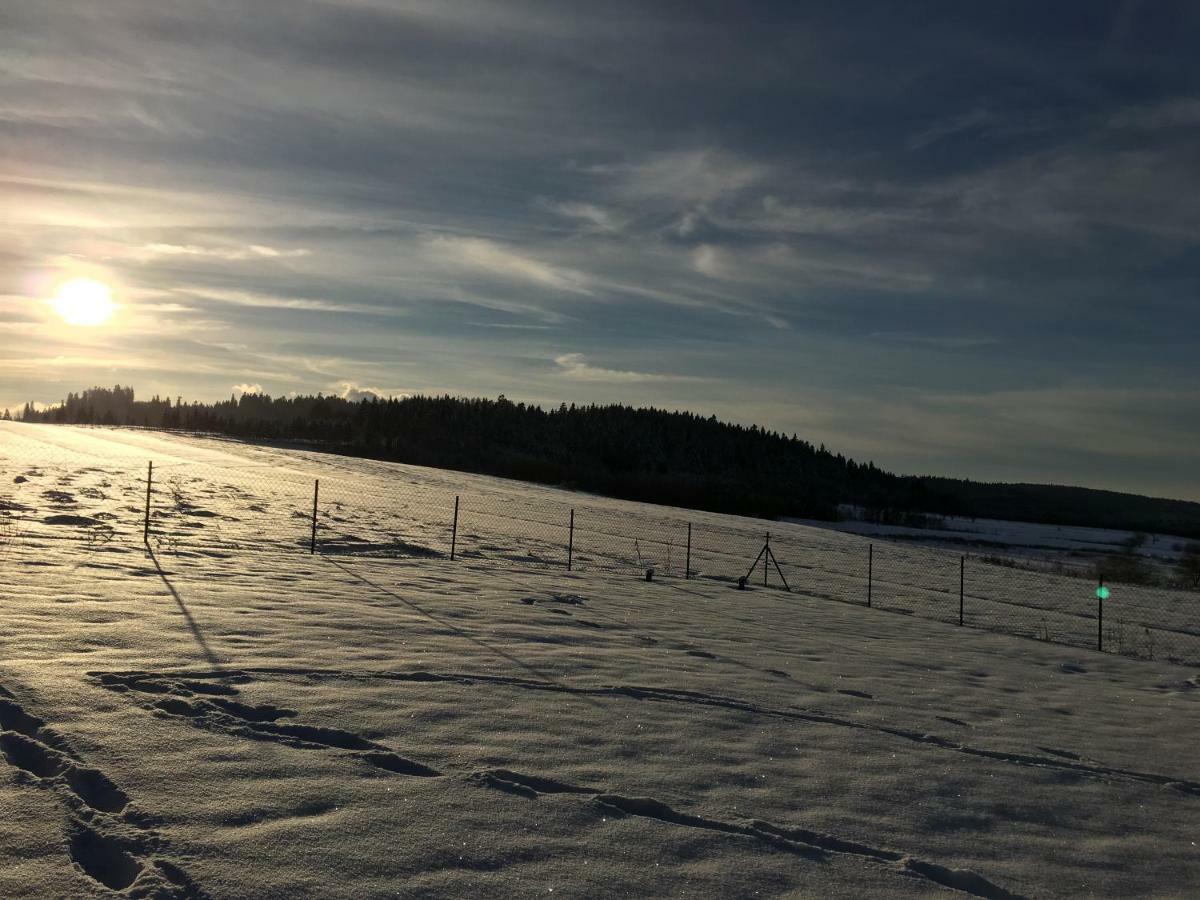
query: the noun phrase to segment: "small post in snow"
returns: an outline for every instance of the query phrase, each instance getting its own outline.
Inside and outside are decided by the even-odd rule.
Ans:
[[[959,616],[958,623],[961,627],[964,623],[964,607],[965,585],[965,554],[960,557],[960,593]]]
[[[311,524],[310,555],[315,554],[316,541],[318,522],[317,518],[318,508],[319,484],[319,479],[314,479],[314,492]]]
[[[873,544],[869,544],[868,549],[868,581],[867,604],[869,609],[872,605],[873,571]]]
[[[457,531],[459,512],[460,497],[456,494],[455,498],[452,529],[452,539],[450,555],[450,561],[455,560],[456,550]]]
[[[570,510],[569,527],[569,533],[568,552],[567,565],[568,571],[572,571],[573,557],[573,545],[574,523],[574,518],[575,512],[573,508]]]
[[[690,521],[687,526],[687,544],[685,568],[685,580],[690,579],[691,571],[690,563],[691,555],[692,529]]]
[[[148,469],[144,524],[144,543],[148,545],[148,541],[150,522],[150,510],[151,494],[153,471],[153,462],[149,460]]]

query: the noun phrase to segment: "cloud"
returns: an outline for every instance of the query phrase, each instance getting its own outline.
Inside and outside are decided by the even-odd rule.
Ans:
[[[351,402],[357,402],[365,400],[408,397],[410,395],[405,392],[362,386],[352,381],[340,381],[334,385],[337,395]]]
[[[983,336],[927,334],[910,331],[883,331],[867,333],[866,338],[881,341],[915,345],[925,345],[950,349],[970,349],[994,345],[999,342],[997,338]]]
[[[716,149],[702,148],[653,154],[636,163],[612,170],[619,176],[619,192],[631,198],[660,198],[682,205],[707,204],[726,199],[766,180],[770,172],[769,167],[761,162]]]
[[[255,383],[241,383],[233,386],[232,391],[235,397],[239,398],[243,395],[257,395],[265,393],[261,384]]]
[[[910,151],[922,149],[941,140],[986,126],[993,122],[993,116],[987,109],[977,107],[969,112],[941,120],[910,138],[906,145]]]
[[[253,254],[264,257],[273,258],[293,258],[306,256],[310,254],[310,250],[303,248],[298,248],[282,250],[264,245],[253,244],[249,246],[248,250]]]
[[[183,245],[164,243],[150,243],[138,248],[134,254],[140,258],[148,259],[158,256],[174,256],[205,257],[233,261],[261,258],[297,258],[310,255],[311,250],[300,248],[283,250],[264,245],[250,245],[245,247],[231,248],[207,247],[189,244]]]
[[[589,364],[582,353],[567,353],[555,357],[554,362],[561,376],[573,380],[595,382],[625,383],[678,381],[696,381],[705,380],[695,377],[664,373],[653,373],[625,370],[618,370],[600,367]]]
[[[590,230],[601,233],[616,233],[622,228],[610,212],[592,203],[573,202],[565,201],[563,202],[553,202],[546,204],[550,210],[562,216],[585,224]]]
[[[544,288],[574,293],[589,294],[588,277],[580,272],[547,264],[490,240],[479,238],[441,236],[430,240],[430,247],[434,253],[455,265],[529,283]]]
[[[392,306],[367,304],[342,303],[321,299],[275,295],[256,291],[240,290],[228,290],[177,283],[177,292],[191,300],[240,307],[335,313],[346,313],[382,316],[392,316],[404,313]]]
[[[722,278],[724,273],[719,250],[711,245],[701,245],[694,250],[692,254],[693,265],[696,270],[711,278]]]
[[[1125,107],[1112,114],[1108,121],[1108,127],[1115,129],[1153,130],[1166,128],[1193,127],[1200,125],[1200,97],[1185,96],[1172,98],[1152,104]]]

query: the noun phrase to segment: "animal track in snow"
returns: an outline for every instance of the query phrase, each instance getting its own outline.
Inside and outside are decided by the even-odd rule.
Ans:
[[[548,604],[581,605],[585,604],[585,598],[574,594],[553,594],[548,597],[522,597],[520,602],[527,605]]]
[[[579,687],[507,676],[466,673],[400,672],[354,672],[305,668],[267,667],[230,672],[125,673],[88,673],[111,690],[145,696],[139,703],[147,709],[184,718],[198,727],[259,740],[271,740],[301,749],[349,750],[353,757],[380,768],[402,774],[436,777],[443,773],[410,760],[347,730],[276,722],[291,711],[268,705],[252,706],[227,698],[233,684],[263,677],[364,680],[377,679],[424,684],[451,683],[595,696],[614,696],[637,700],[715,707],[786,720],[866,730],[935,748],[1018,765],[1066,771],[1090,778],[1167,786],[1190,795],[1200,795],[1200,784],[1168,776],[1070,761],[1067,752],[1045,748],[1046,756],[1003,752],[969,746],[935,735],[854,720],[813,711],[768,708],[752,702],[694,691],[626,685]],[[647,818],[680,827],[699,828],[754,840],[802,857],[820,860],[831,854],[858,856],[937,885],[991,900],[1009,900],[1020,896],[971,871],[949,868],[899,852],[797,827],[759,821],[731,821],[679,811],[654,798],[626,796],[598,788],[572,785],[552,778],[495,768],[467,773],[466,782],[532,800],[544,795],[576,795],[617,814]],[[206,682],[216,697],[197,696]]]
[[[0,756],[21,773],[20,777],[38,787],[54,792],[71,814],[67,847],[70,858],[87,877],[114,891],[122,891],[140,881],[138,894],[173,900],[202,900],[208,896],[176,865],[153,855],[164,847],[164,841],[145,824],[145,818],[129,810],[130,798],[100,770],[84,765],[67,741],[39,718],[26,712],[13,693],[0,685]]]
[[[541,795],[568,794],[585,796],[610,814],[648,818],[669,825],[706,830],[747,838],[813,861],[825,861],[832,854],[857,856],[879,863],[896,867],[905,874],[921,878],[935,884],[989,900],[1020,900],[1021,895],[1011,892],[973,871],[948,868],[895,851],[880,848],[805,829],[752,820],[747,822],[728,821],[679,811],[656,799],[647,797],[630,797],[503,769],[489,769],[470,774],[467,779],[471,783],[536,800]]]
[[[134,883],[143,871],[143,864],[121,846],[119,842],[80,822],[75,822],[69,843],[69,852],[72,859],[89,876],[114,891],[122,891]]]
[[[595,687],[576,687],[553,682],[490,674],[459,673],[351,671],[285,667],[257,667],[233,673],[221,672],[151,675],[146,673],[91,673],[93,677],[112,678],[133,677],[137,680],[158,683],[176,677],[193,679],[232,677],[247,680],[255,676],[330,678],[353,680],[379,679],[414,682],[445,682],[475,685],[494,685],[517,689],[597,697],[623,697],[637,700],[714,707],[779,719],[867,731],[932,748],[1019,766],[1060,770],[1100,781],[1119,781],[1164,786],[1192,796],[1200,796],[1200,783],[1189,779],[1122,768],[1068,761],[1060,756],[1009,752],[977,747],[926,732],[861,721],[826,713],[795,708],[779,709],[748,701],[695,691],[632,685],[614,685]]]
[[[236,693],[235,689],[223,684],[216,690],[197,689],[201,683],[193,679],[169,679],[146,673],[88,673],[103,686],[114,691],[140,693],[148,696],[139,704],[154,712],[188,720],[190,724],[207,730],[258,740],[271,741],[298,749],[350,751],[350,755],[378,769],[398,774],[421,777],[438,777],[441,773],[418,762],[404,758],[382,745],[342,729],[278,721],[296,716],[296,711],[271,705],[250,705],[222,696],[205,696],[209,693]]]

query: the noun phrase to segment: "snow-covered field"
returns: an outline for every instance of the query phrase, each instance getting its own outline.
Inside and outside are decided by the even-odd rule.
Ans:
[[[996,553],[1041,564],[1045,567],[1087,572],[1107,556],[1130,552],[1161,573],[1169,575],[1180,559],[1190,540],[1175,535],[1150,533],[1141,536],[1128,530],[1047,524],[994,519],[953,516],[931,516],[929,528],[872,523],[854,517],[862,512],[852,507],[843,507],[847,517],[838,522],[798,519],[789,520],[800,524],[836,530],[844,533],[909,543],[927,547],[960,550],[981,554]]]
[[[148,475],[151,486],[148,543],[176,561],[237,556],[251,564],[265,554],[292,557],[311,548],[314,499],[317,516],[316,546],[325,557],[450,558],[507,566],[563,568],[628,576],[682,577],[686,568],[699,578],[733,582],[749,573],[761,584],[762,568],[749,572],[770,533],[773,562],[764,573],[773,586],[787,585],[808,597],[873,606],[912,616],[954,622],[976,627],[1081,647],[1096,647],[1101,636],[1108,652],[1200,665],[1200,593],[1112,584],[1101,630],[1093,579],[1002,565],[993,540],[984,557],[849,534],[801,523],[780,523],[627,502],[495,478],[213,439],[114,429],[87,429],[0,423],[0,457],[16,475],[0,479],[0,535],[8,534],[7,543],[54,552],[96,551],[99,555],[142,547]],[[1021,539],[1028,527],[1001,532],[1015,541],[1011,559],[1023,567]]]
[[[848,604],[865,589],[864,538],[772,523],[772,545],[795,592],[733,588],[761,544],[762,522],[634,505],[471,475],[152,433],[0,423],[0,897],[151,895],[187,897],[884,896],[964,892],[978,896],[1193,896],[1200,881],[1200,680],[1195,669],[996,634],[934,620],[957,617],[958,556],[942,570],[908,547],[874,547],[876,610]],[[1082,631],[1095,628],[1071,606],[1075,586],[998,568],[996,585],[981,576],[967,599],[980,625],[1021,601]],[[142,545],[146,460],[156,462],[150,553]],[[314,479],[320,478],[320,554],[307,554]],[[660,575],[682,573],[685,520],[694,523],[693,580]],[[576,508],[575,571],[564,569],[569,509]],[[457,560],[447,558],[454,495],[461,497]],[[1196,624],[1188,607],[1178,607],[1176,629]]]

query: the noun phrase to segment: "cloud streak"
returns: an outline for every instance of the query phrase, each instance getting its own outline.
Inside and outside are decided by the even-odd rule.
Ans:
[[[602,367],[590,364],[582,353],[568,353],[558,355],[553,360],[561,377],[577,381],[622,384],[653,382],[692,382],[706,380],[698,377],[666,373],[656,373],[628,370],[621,370]]]
[[[559,292],[590,294],[586,285],[588,278],[584,273],[570,269],[551,265],[504,247],[489,239],[466,237],[436,237],[429,244],[431,251],[455,266],[522,282]]]

